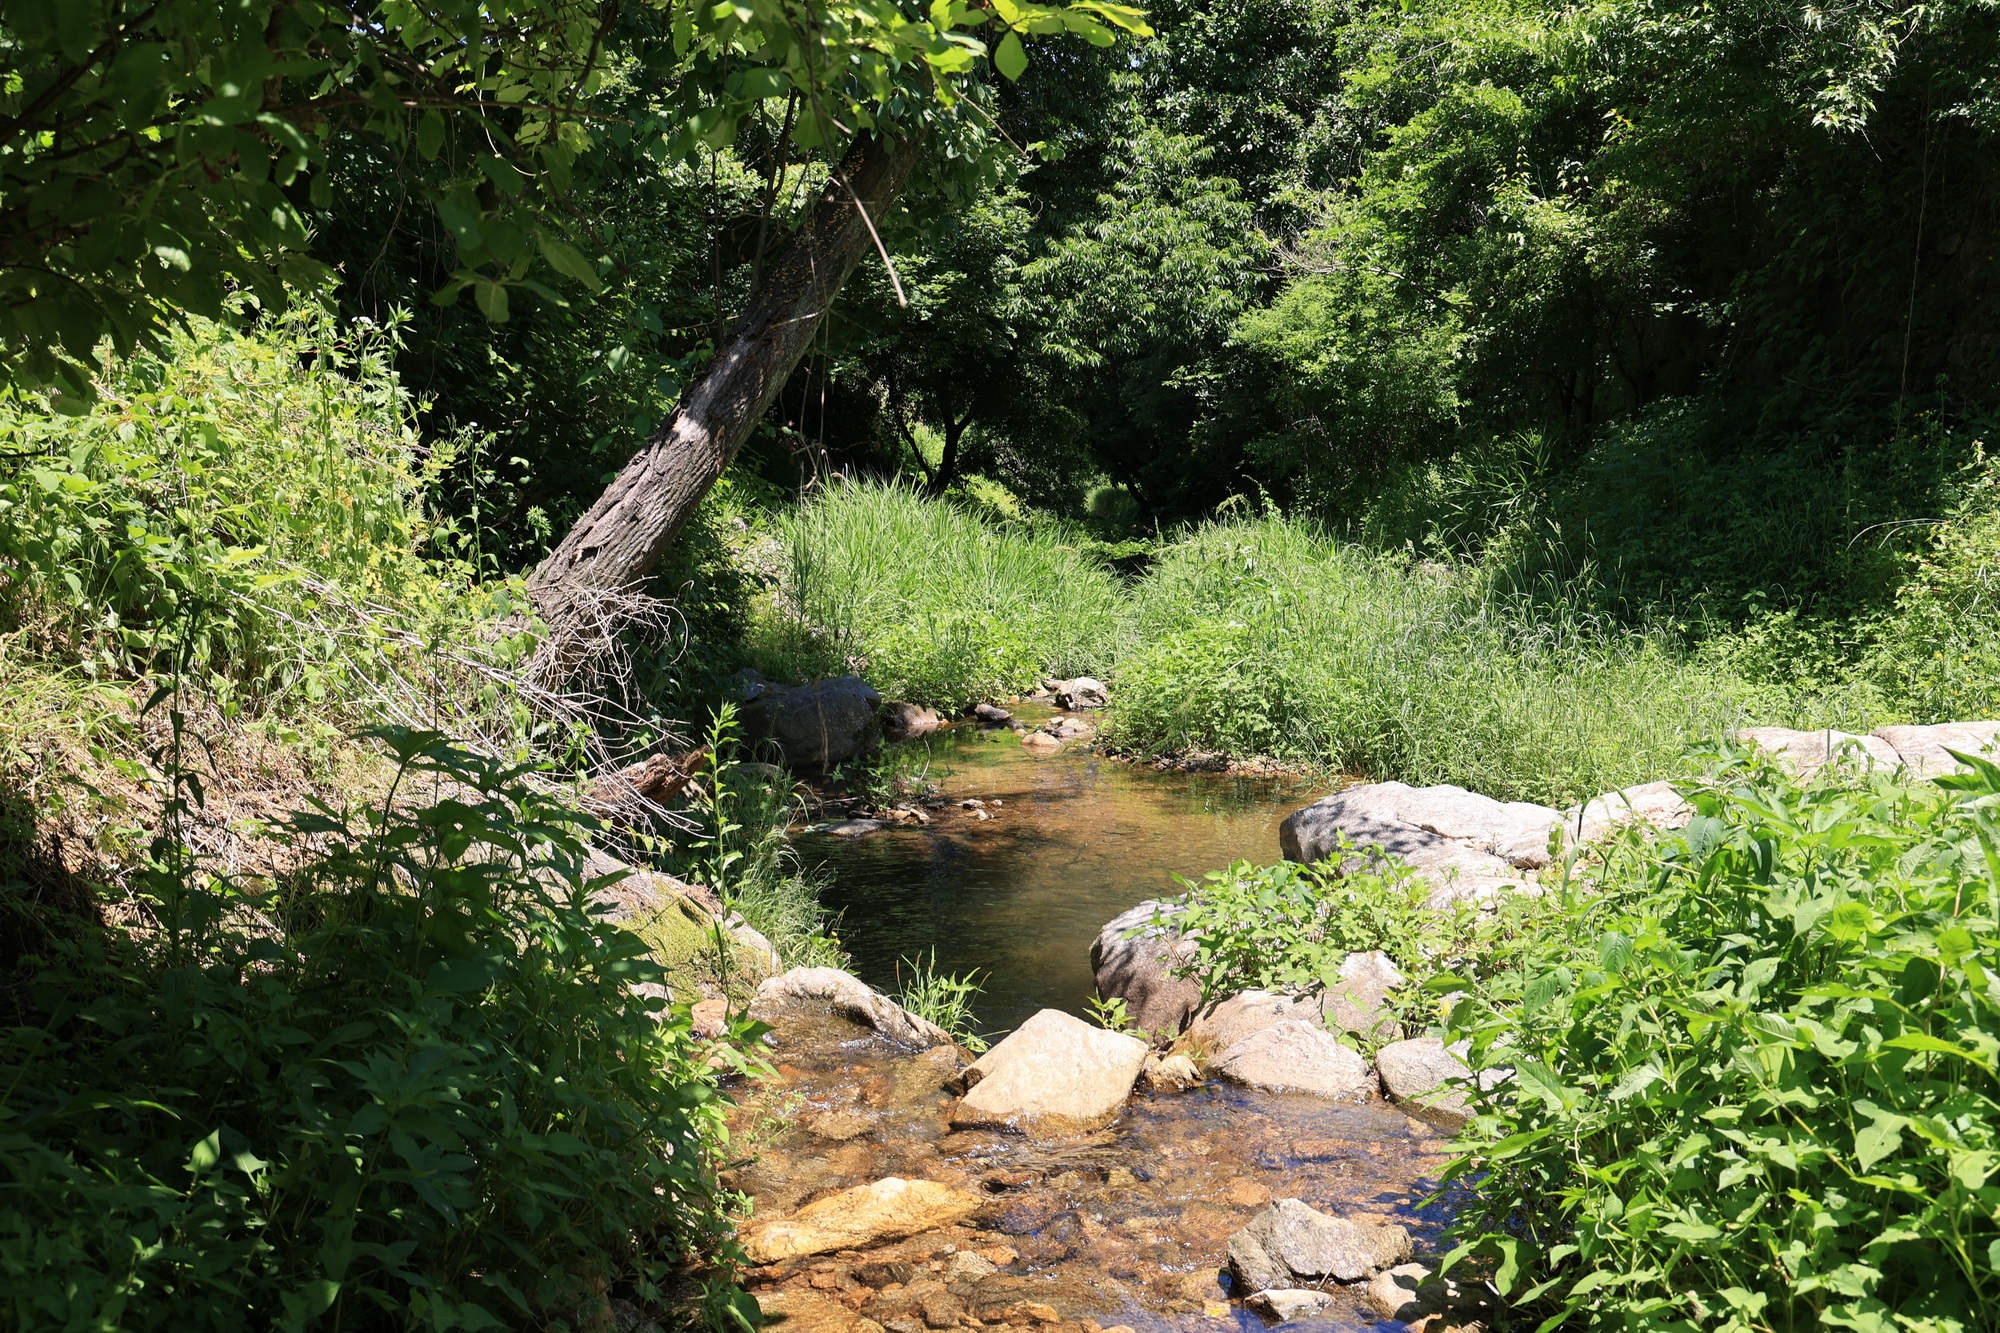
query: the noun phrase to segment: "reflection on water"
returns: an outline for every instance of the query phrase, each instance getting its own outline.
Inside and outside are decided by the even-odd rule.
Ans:
[[[977,1018],[988,1032],[1006,1032],[1043,1007],[1083,1014],[1093,991],[1088,949],[1105,921],[1142,900],[1179,892],[1172,875],[1196,876],[1239,859],[1266,862],[1278,859],[1277,826],[1290,811],[1320,794],[1296,784],[1270,779],[1162,772],[1101,758],[1079,745],[1053,756],[1034,756],[1008,731],[985,734],[963,726],[931,739],[947,797],[1003,801],[989,822],[950,807],[929,828],[889,828],[853,842],[817,833],[799,836],[798,849],[806,865],[823,864],[832,875],[825,903],[843,914],[839,932],[859,977],[893,991],[899,958],[935,955],[941,970],[986,973]],[[1014,711],[1031,724],[1052,711],[1023,705]]]

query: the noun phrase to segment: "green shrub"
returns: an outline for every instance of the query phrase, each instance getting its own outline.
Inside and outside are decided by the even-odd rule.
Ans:
[[[1893,610],[1875,627],[1875,639],[1863,662],[1863,676],[1897,703],[1900,711],[1923,722],[1993,717],[2000,708],[2000,636],[1995,615],[2000,603],[2000,476],[1982,458],[1966,498],[1952,518],[1931,527],[1931,539],[1910,578],[1899,589]]]
[[[1295,994],[1337,984],[1347,954],[1382,949],[1407,974],[1422,975],[1473,950],[1481,915],[1474,905],[1436,912],[1426,905],[1434,886],[1402,864],[1338,874],[1325,863],[1308,866],[1287,861],[1263,867],[1240,861],[1197,882],[1180,881],[1188,891],[1178,898],[1179,913],[1154,918],[1196,947],[1185,973],[1200,982],[1205,999],[1218,999],[1252,988]]]
[[[171,660],[199,673],[225,715],[316,720],[342,729],[378,722],[447,722],[497,743],[531,725],[523,706],[504,689],[504,676],[532,644],[525,631],[500,629],[525,604],[515,584],[478,582],[476,547],[453,559],[427,559],[448,536],[423,510],[424,470],[449,464],[442,456],[420,464],[411,400],[389,368],[395,332],[366,324],[342,325],[310,305],[242,334],[195,319],[157,356],[137,354],[106,373],[98,400],[77,416],[54,415],[37,399],[0,400],[0,615],[36,632],[45,661],[101,678],[141,677]]]
[[[905,957],[898,961],[896,1000],[906,1010],[942,1029],[967,1050],[977,1053],[985,1051],[990,1043],[975,1028],[974,1004],[980,992],[980,977],[976,974],[955,974],[938,971],[934,949],[928,957]]]
[[[403,790],[440,787],[458,794],[351,815],[324,810],[290,819],[297,869],[270,889],[207,875],[188,860],[168,827],[139,897],[145,929],[97,934],[48,956],[31,989],[39,1019],[0,1034],[0,1304],[10,1327],[158,1329],[472,1329],[594,1322],[611,1292],[658,1305],[727,1234],[710,1160],[723,1105],[691,1039],[688,1012],[634,996],[631,986],[660,977],[636,938],[588,911],[585,855],[568,812],[519,785],[521,775],[418,732],[380,735],[401,758]],[[198,788],[184,785],[168,810],[185,809]]]
[[[1552,1325],[1679,1330],[1988,1330],[2000,1328],[2000,861],[2000,769],[1980,761],[1973,773],[1920,789],[1831,771],[1807,787],[1733,756],[1714,783],[1690,789],[1699,814],[1681,837],[1627,843],[1600,875],[1596,893],[1571,897],[1569,928],[1537,933],[1512,964],[1482,976],[1440,976],[1432,989],[1468,992],[1452,1009],[1450,1035],[1471,1040],[1475,1067],[1512,1069],[1512,1079],[1480,1098],[1451,1174],[1472,1196],[1456,1227],[1460,1255],[1485,1255],[1501,1294]]]
[[[926,499],[907,487],[856,482],[829,487],[780,519],[777,532],[788,552],[791,571],[765,630],[764,661],[782,676],[857,669],[887,695],[950,709],[1032,688],[1043,672],[1070,675],[1108,669],[1120,633],[1122,602],[1116,578],[1059,532],[1022,525],[992,525],[945,501]]]

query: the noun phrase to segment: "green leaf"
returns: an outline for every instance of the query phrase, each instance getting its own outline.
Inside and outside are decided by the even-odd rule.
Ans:
[[[497,323],[506,322],[509,317],[509,297],[506,285],[493,281],[484,281],[474,284],[475,299],[479,308],[488,320]]]
[[[1017,32],[1009,31],[1002,39],[993,57],[995,68],[1009,80],[1017,80],[1027,68],[1027,57]]]
[[[186,1166],[187,1170],[198,1176],[212,1169],[220,1160],[220,1130],[218,1129],[196,1143],[190,1151]]]
[[[444,117],[437,110],[427,110],[419,119],[417,131],[417,146],[422,157],[426,160],[435,160],[443,146],[446,129]]]
[[[597,291],[602,287],[597,270],[576,248],[558,238],[543,234],[538,237],[540,251],[555,270],[582,283],[590,290]]]

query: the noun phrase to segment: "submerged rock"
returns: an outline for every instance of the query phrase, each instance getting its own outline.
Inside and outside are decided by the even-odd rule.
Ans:
[[[880,831],[884,826],[883,821],[869,818],[857,818],[837,822],[827,826],[823,831],[831,835],[846,838],[858,838]]]
[[[1281,1198],[1228,1239],[1228,1263],[1242,1290],[1251,1292],[1295,1287],[1301,1282],[1329,1279],[1353,1283],[1409,1259],[1411,1252],[1410,1234],[1401,1226],[1328,1216],[1295,1198]]]
[[[883,1326],[822,1293],[808,1290],[759,1291],[756,1296],[764,1328],[785,1333],[884,1333]]]
[[[950,1114],[950,1123],[955,1127],[1014,1128],[1039,1139],[1069,1137],[1102,1127],[1117,1115],[1145,1061],[1148,1045],[1137,1038],[1099,1028],[1060,1011],[1045,1008],[976,1060],[964,1073],[970,1089]]]
[[[1157,911],[1167,920],[1182,910],[1177,904],[1148,900],[1118,915],[1101,929],[1091,949],[1091,963],[1098,992],[1107,997],[1125,1000],[1129,1018],[1143,1031],[1172,1035],[1180,1033],[1201,999],[1201,985],[1192,978],[1172,975],[1173,968],[1194,958],[1195,943],[1180,938],[1165,921],[1160,927],[1151,924]]]
[[[885,737],[892,741],[909,740],[935,732],[942,726],[942,720],[936,712],[926,707],[906,702],[891,702],[883,705],[879,714]]]
[[[880,694],[858,676],[847,675],[795,687],[767,685],[743,706],[741,714],[746,737],[775,742],[788,765],[801,768],[826,769],[839,765],[871,748],[880,737],[881,726],[877,711],[882,701]]]
[[[982,1198],[937,1182],[890,1177],[840,1192],[806,1206],[790,1217],[753,1224],[740,1234],[747,1254],[753,1262],[761,1264],[832,1251],[864,1248],[962,1222],[984,1205]]]
[[[850,974],[835,968],[797,968],[761,983],[749,1009],[751,1016],[769,1024],[787,1017],[809,1016],[814,1012],[831,1014],[871,1028],[887,1039],[915,1049],[955,1045],[950,1035],[934,1024],[911,1013]]]
[[[1023,747],[1038,753],[1051,754],[1063,749],[1063,741],[1055,736],[1043,731],[1038,730],[1023,733],[1019,739]]]
[[[1373,1083],[1366,1060],[1313,1023],[1285,1020],[1254,1032],[1225,1049],[1215,1062],[1214,1071],[1232,1082],[1266,1091],[1299,1091],[1332,1098],[1351,1098],[1364,1095]]]

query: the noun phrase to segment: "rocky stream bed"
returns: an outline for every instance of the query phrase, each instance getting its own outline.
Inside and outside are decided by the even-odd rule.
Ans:
[[[751,1264],[744,1276],[771,1326],[789,1333],[896,1333],[989,1328],[1045,1333],[1218,1333],[1227,1328],[1481,1330],[1494,1314],[1486,1289],[1431,1278],[1457,1198],[1440,1185],[1470,1074],[1435,1035],[1401,1030],[1387,997],[1404,981],[1381,952],[1348,954],[1339,982],[1311,995],[1206,996],[1177,973],[1171,902],[1138,897],[1190,856],[1219,865],[1252,838],[1296,861],[1394,855],[1433,885],[1433,904],[1490,904],[1503,892],[1532,892],[1560,847],[1591,842],[1629,822],[1663,830],[1685,824],[1692,811],[1666,781],[1607,794],[1567,811],[1391,782],[1351,786],[1276,819],[1267,806],[1221,819],[1204,838],[1183,823],[1142,844],[1099,828],[1109,854],[1035,830],[1036,822],[1106,806],[1103,777],[1063,741],[1088,734],[1047,711],[1033,732],[1001,711],[984,738],[970,726],[958,745],[1019,738],[1001,769],[984,768],[988,797],[950,803],[961,818],[876,819],[827,840],[871,847],[845,863],[904,934],[927,927],[932,950],[1009,947],[1000,1018],[1010,1033],[978,1059],[866,982],[886,983],[888,945],[857,936],[859,978],[830,968],[797,969],[762,982],[750,1012],[770,1025],[771,1075],[737,1089],[727,1183],[750,1202],[738,1231]],[[1760,729],[1739,736],[1805,772],[1837,756],[1926,775],[2000,739],[2000,722],[1886,730],[1870,737]],[[1160,1046],[1077,1019],[1085,985],[1120,999]],[[1020,873],[1037,860],[1064,867],[1051,878]],[[1479,1076],[1489,1089],[1509,1077],[1498,1069]]]

